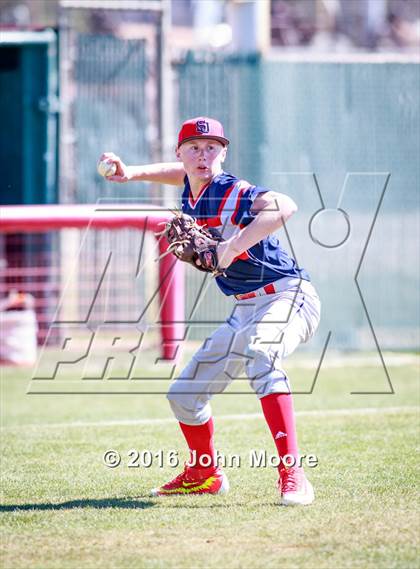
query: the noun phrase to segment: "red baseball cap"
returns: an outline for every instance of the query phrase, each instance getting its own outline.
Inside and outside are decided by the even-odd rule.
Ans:
[[[199,138],[210,139],[214,139],[220,142],[225,146],[229,145],[229,140],[224,135],[223,125],[218,121],[214,119],[206,117],[195,117],[197,118],[190,119],[183,123],[178,136],[178,147],[185,142],[189,140]]]

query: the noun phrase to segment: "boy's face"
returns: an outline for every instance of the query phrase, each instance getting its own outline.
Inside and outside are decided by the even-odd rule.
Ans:
[[[176,151],[177,158],[182,161],[187,175],[190,179],[194,178],[205,183],[212,179],[216,175],[222,171],[222,165],[226,156],[227,148],[217,141],[212,139],[201,139],[194,139],[184,142]]]

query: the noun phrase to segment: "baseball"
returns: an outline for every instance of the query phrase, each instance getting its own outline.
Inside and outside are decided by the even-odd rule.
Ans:
[[[106,177],[112,176],[116,173],[117,167],[117,165],[113,162],[105,161],[101,161],[98,163],[97,170],[98,172],[101,176]]]

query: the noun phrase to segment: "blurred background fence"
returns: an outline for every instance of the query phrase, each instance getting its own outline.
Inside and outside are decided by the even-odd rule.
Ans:
[[[113,185],[96,176],[96,163],[101,151],[112,150],[130,164],[172,159],[177,129],[182,121],[192,116],[209,115],[221,120],[231,141],[226,169],[252,182],[293,196],[300,210],[288,225],[288,235],[280,231],[281,242],[296,255],[299,263],[307,268],[320,292],[324,309],[321,332],[310,348],[318,350],[329,330],[333,331],[333,344],[340,349],[375,349],[370,325],[374,326],[380,346],[391,349],[412,349],[418,347],[418,298],[420,261],[417,244],[419,228],[419,59],[413,51],[401,53],[333,53],[258,51],[249,52],[210,48],[169,50],[163,31],[162,3],[144,3],[145,10],[118,9],[115,3],[112,10],[101,10],[97,2],[91,11],[79,2],[62,2],[58,46],[60,116],[58,198],[63,203],[94,202],[102,198],[140,201],[175,207],[180,192],[144,183]],[[187,270],[186,317],[198,326],[191,338],[202,339],[225,315],[232,303],[203,282],[203,275]],[[272,25],[283,21],[279,3],[272,3]],[[135,246],[136,236],[121,235],[121,248]],[[293,41],[271,29],[272,43]],[[337,206],[347,211],[351,234],[345,240],[347,223]],[[2,203],[10,203],[8,189],[2,186]],[[97,278],[94,273],[81,272],[79,280]],[[311,219],[323,206],[329,210]],[[104,247],[102,240],[91,247]],[[389,33],[382,42],[392,41]],[[6,289],[11,286],[9,272]]]
[[[73,104],[74,121],[73,128],[77,134],[76,138],[75,159],[77,180],[75,202],[92,203],[99,197],[115,191],[98,179],[97,172],[90,166],[98,161],[98,149],[103,149],[103,140],[114,152],[123,154],[128,163],[149,163],[154,153],[150,139],[150,131],[153,126],[146,91],[150,70],[146,55],[145,41],[139,40],[123,40],[109,36],[98,36],[90,34],[78,34],[75,40],[74,80],[75,96]],[[136,193],[140,198],[147,194],[147,187],[136,188]]]
[[[231,141],[227,168],[252,182],[291,195],[299,206],[299,213],[288,224],[291,244],[299,262],[308,269],[320,293],[324,305],[323,328],[332,330],[335,347],[347,349],[374,347],[368,320],[354,280],[378,205],[380,209],[361,267],[358,280],[369,314],[382,346],[390,348],[415,348],[418,344],[418,312],[419,256],[418,252],[420,163],[418,86],[420,82],[419,65],[406,58],[366,57],[348,57],[346,62],[329,61],[293,60],[288,57],[268,59],[210,56],[191,55],[177,65],[179,92],[179,122],[190,116],[209,114],[223,120]],[[311,216],[321,207],[316,180],[327,208],[334,209],[340,205],[349,214],[351,230],[348,240],[339,248],[326,247],[314,241],[309,234]],[[339,243],[346,231],[344,218],[331,212],[323,217],[323,231],[330,237],[322,243]],[[226,304],[215,297],[211,303],[203,302],[201,316],[204,320],[223,315]],[[284,232],[280,232],[282,242],[288,246]]]
[[[154,239],[144,232],[128,228],[117,230],[82,231],[77,229],[65,229],[48,233],[12,234],[7,236],[7,266],[0,267],[0,291],[2,296],[10,291],[18,291],[35,299],[38,324],[38,344],[48,341],[48,345],[54,345],[60,340],[58,328],[49,335],[49,323],[58,321],[71,324],[73,330],[80,325],[80,332],[86,332],[86,328],[95,329],[103,323],[111,321],[127,322],[127,328],[134,314],[140,314],[150,300],[144,287],[154,291],[157,285],[157,273],[152,271],[138,279],[133,277],[143,243],[155,250]],[[149,312],[148,317],[151,322],[157,319],[158,307],[153,305],[151,319]],[[24,258],[22,254],[22,239],[25,239]],[[0,234],[0,241],[4,241],[6,236]]]

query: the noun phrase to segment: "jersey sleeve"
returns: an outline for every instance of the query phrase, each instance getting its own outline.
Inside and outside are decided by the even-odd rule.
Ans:
[[[256,214],[251,212],[252,207],[257,196],[261,194],[270,191],[266,188],[257,186],[249,186],[248,188],[241,190],[238,196],[238,201],[234,212],[232,216],[232,223],[235,225],[239,225],[241,228],[247,226],[256,216]]]

